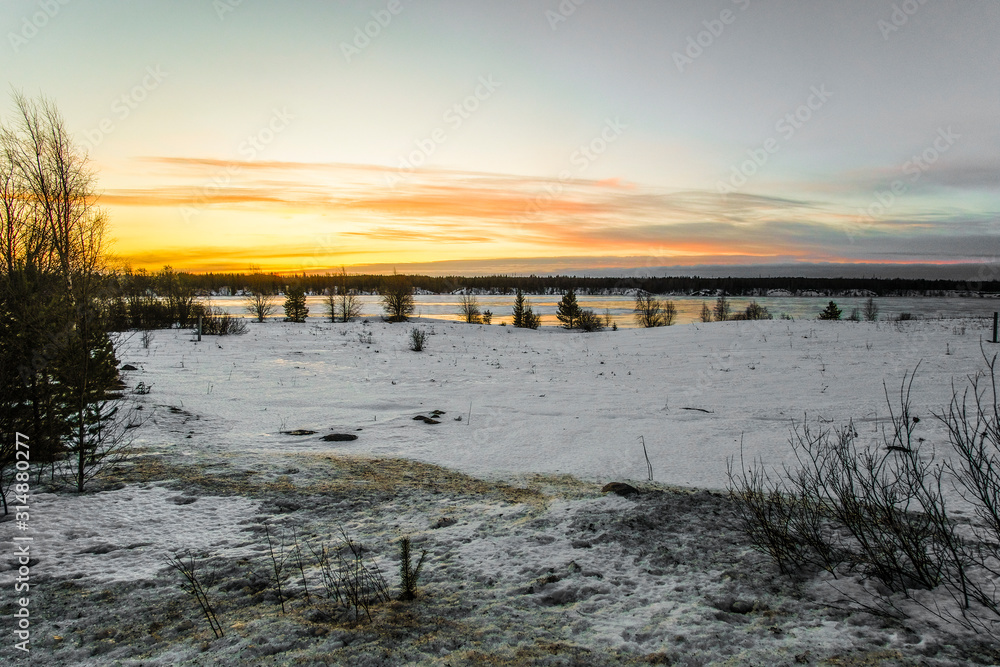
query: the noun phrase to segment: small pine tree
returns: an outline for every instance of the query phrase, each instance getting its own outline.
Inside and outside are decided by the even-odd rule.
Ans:
[[[515,296],[515,301],[512,312],[512,326],[519,328],[525,328],[524,318],[526,312],[530,311],[530,307],[527,303],[523,293],[520,288],[517,288]]]
[[[574,290],[570,289],[563,297],[558,306],[557,314],[557,318],[561,323],[562,328],[571,329],[576,327],[581,314],[581,310],[576,298]]]
[[[308,309],[306,306],[306,297],[304,292],[300,286],[296,285],[287,289],[286,294],[286,299],[284,303],[284,309],[287,321],[303,323],[308,315]]]
[[[818,319],[823,320],[840,320],[842,313],[841,309],[837,307],[834,301],[831,300],[826,308],[819,315]]]
[[[538,329],[541,321],[540,316],[534,313],[530,305],[526,305],[525,309],[522,327],[534,330]]]
[[[399,598],[403,601],[415,600],[417,592],[417,585],[422,567],[428,554],[425,548],[422,552],[414,567],[411,555],[411,543],[409,537],[403,537],[399,541],[400,581],[401,592]]]

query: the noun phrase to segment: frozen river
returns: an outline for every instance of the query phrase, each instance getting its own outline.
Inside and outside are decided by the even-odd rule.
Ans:
[[[929,319],[967,317],[987,317],[1000,308],[1000,299],[967,297],[884,297],[876,299],[881,319],[896,319],[901,313],[910,313],[914,318]],[[827,297],[760,297],[755,300],[767,308],[776,319],[784,314],[795,319],[815,319],[831,299]],[[634,299],[623,296],[577,296],[582,308],[589,308],[602,315],[608,310],[619,327],[635,327],[632,315]],[[440,295],[418,295],[414,297],[417,316],[452,321],[462,320],[459,314],[459,295],[444,294]],[[677,324],[699,321],[703,302],[712,307],[715,301],[714,297],[665,296],[661,299],[673,301],[677,308]],[[482,295],[477,297],[481,309],[493,312],[493,324],[510,321],[513,297],[509,295],[498,296]],[[555,314],[560,297],[552,295],[528,295],[528,300],[535,312],[541,315],[543,325],[557,325]],[[244,312],[242,299],[238,297],[213,297],[209,302],[235,315]],[[382,313],[378,295],[362,295],[363,316],[378,317]],[[859,297],[840,297],[834,299],[846,319],[852,308],[861,308],[866,299]],[[323,297],[311,296],[306,299],[312,317],[323,317],[326,310]],[[733,313],[743,310],[752,299],[733,296],[730,300]],[[279,296],[275,315],[281,315],[281,300]]]

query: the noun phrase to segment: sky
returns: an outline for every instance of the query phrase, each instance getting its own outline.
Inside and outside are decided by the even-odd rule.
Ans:
[[[579,272],[645,267],[953,264],[974,274],[1000,261],[1000,2],[940,0],[699,0],[680,1],[516,0],[377,0],[361,2],[226,0],[147,1],[7,0],[0,4],[0,74],[9,89],[53,99],[97,173],[118,256],[136,268],[242,272],[253,266],[284,272],[391,270],[439,273],[547,272],[572,265]],[[11,122],[12,102],[0,99],[0,121]]]

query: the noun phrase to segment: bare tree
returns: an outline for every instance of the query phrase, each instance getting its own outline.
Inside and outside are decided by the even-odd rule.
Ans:
[[[63,453],[70,454],[67,464],[78,491],[82,491],[87,478],[113,457],[123,439],[108,434],[123,431],[128,424],[111,391],[117,380],[117,361],[101,303],[107,282],[105,241],[106,215],[97,205],[95,178],[82,151],[74,145],[56,106],[48,99],[32,100],[15,92],[16,125],[0,129],[0,195],[3,199],[2,251],[4,255],[0,311],[5,311],[3,355],[6,367],[2,385],[23,389],[23,396],[13,405],[2,395],[3,421],[31,435],[33,456],[52,462]]]
[[[341,284],[337,289],[335,303],[333,299],[327,300],[330,307],[331,320],[336,321],[337,319],[345,323],[356,317],[360,317],[362,313],[362,304],[356,290],[348,287],[346,270],[342,266],[341,273]]]
[[[251,272],[248,289],[244,293],[243,301],[245,310],[255,318],[257,322],[262,322],[277,310],[277,299],[273,293],[273,286],[261,271],[259,266],[251,265]]]
[[[467,294],[463,294],[460,298],[459,306],[461,315],[466,323],[482,323],[483,319],[478,301],[475,295]]]
[[[654,297],[651,293],[640,290],[637,294],[634,309],[634,315],[638,325],[646,328],[672,325],[676,319],[677,312],[675,304],[670,301],[662,301]]]
[[[245,293],[243,299],[245,308],[247,312],[254,316],[257,322],[262,322],[276,310],[276,301],[275,297],[259,288],[252,288]]]
[[[869,297],[864,304],[862,311],[863,316],[866,321],[873,322],[878,320],[879,314],[879,309],[873,298],[874,297]]]
[[[640,289],[636,294],[634,310],[634,316],[639,326],[649,328],[662,326],[663,322],[662,303],[651,293]]]
[[[413,288],[410,282],[405,277],[397,275],[394,271],[392,276],[384,278],[379,290],[384,312],[388,321],[393,322],[406,321],[414,310]]]
[[[720,295],[717,299],[716,303],[713,309],[713,318],[717,321],[725,321],[729,319],[731,312],[731,305],[724,295]]]

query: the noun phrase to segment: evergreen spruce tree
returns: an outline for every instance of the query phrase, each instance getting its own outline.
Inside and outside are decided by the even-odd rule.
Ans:
[[[530,303],[528,303],[521,289],[517,288],[515,296],[515,301],[512,313],[513,318],[512,325],[518,328],[522,328],[537,329],[540,324],[540,317],[533,313]]]
[[[526,311],[526,307],[530,310],[530,306],[526,306],[526,300],[523,293],[520,288],[517,288],[515,296],[515,302],[513,308],[512,315],[513,319],[512,324],[514,327],[521,328],[525,327],[524,320],[524,316]]]
[[[557,317],[563,328],[570,329],[575,328],[581,314],[581,310],[576,298],[574,290],[570,289],[563,297],[558,306]]]
[[[286,299],[284,303],[284,308],[287,321],[300,323],[304,322],[308,314],[308,309],[306,306],[306,297],[304,292],[300,286],[296,285],[289,288],[286,293]]]
[[[837,307],[834,301],[831,300],[828,305],[820,314],[818,319],[823,320],[840,320],[842,313],[841,309]]]
[[[534,314],[529,303],[525,308],[525,309],[522,327],[537,330],[540,325],[540,316]]]

